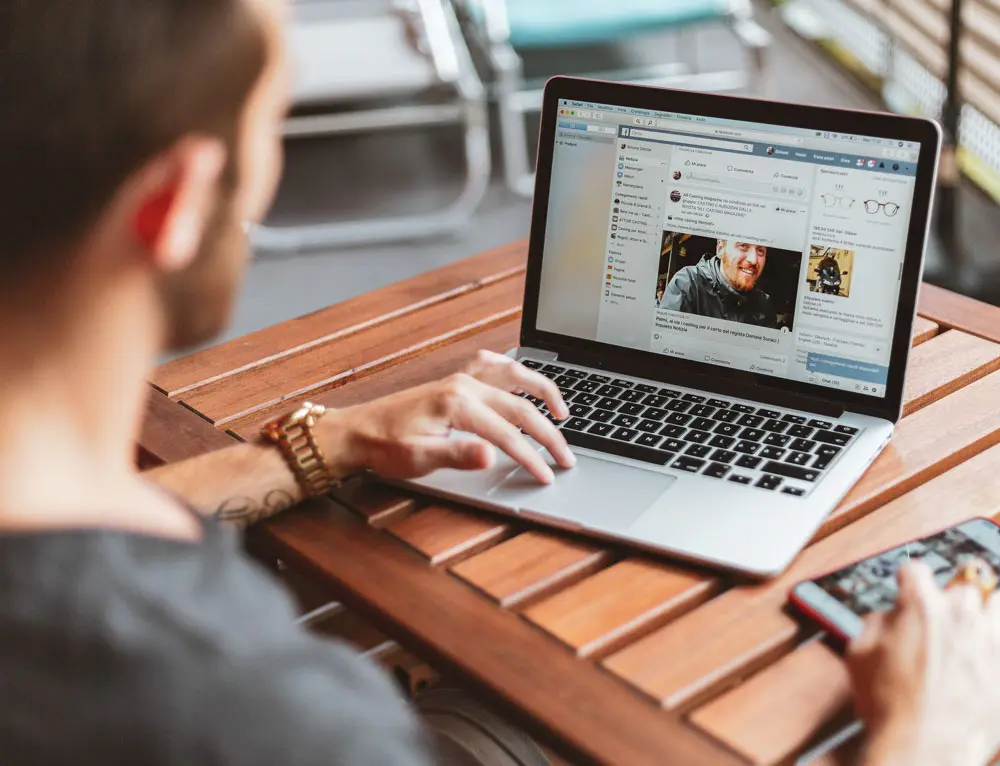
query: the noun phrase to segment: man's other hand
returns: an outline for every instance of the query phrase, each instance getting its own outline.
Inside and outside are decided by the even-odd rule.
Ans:
[[[441,468],[471,470],[489,468],[496,458],[494,444],[543,483],[551,483],[555,476],[540,452],[527,441],[526,434],[545,447],[559,465],[567,469],[575,464],[575,457],[558,429],[528,401],[516,395],[523,392],[544,400],[555,417],[562,420],[570,415],[557,386],[550,379],[503,355],[482,351],[464,372],[371,402],[330,413],[322,423],[339,449],[329,450],[331,460],[347,471],[365,468],[387,478],[419,478]],[[448,438],[453,429],[470,433],[481,438]]]
[[[1000,599],[995,595],[984,605],[981,591],[973,585],[963,585],[944,591],[937,587],[931,571],[922,563],[910,563],[900,569],[897,608],[889,614],[873,614],[868,620],[864,634],[849,645],[848,662],[859,713],[867,725],[869,741],[864,766],[983,766],[1000,744]]]

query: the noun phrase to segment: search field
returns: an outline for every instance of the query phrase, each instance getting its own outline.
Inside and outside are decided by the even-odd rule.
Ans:
[[[748,153],[753,153],[755,144],[748,143],[719,140],[689,136],[674,136],[669,133],[633,128],[624,128],[623,137],[671,144],[688,145]]]
[[[656,121],[655,127],[728,139],[756,141],[762,143],[772,143],[782,145],[803,145],[803,138],[797,136],[731,128],[694,125],[690,123],[660,119]]]

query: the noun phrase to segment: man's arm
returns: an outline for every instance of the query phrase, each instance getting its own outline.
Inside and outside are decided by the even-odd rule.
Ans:
[[[667,286],[661,304],[662,309],[687,313],[692,313],[694,309],[694,304],[689,295],[693,287],[693,281],[686,272],[689,267],[685,267],[677,273]]]

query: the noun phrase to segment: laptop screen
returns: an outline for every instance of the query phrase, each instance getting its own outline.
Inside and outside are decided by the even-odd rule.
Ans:
[[[572,101],[559,100],[536,326],[538,330],[879,397],[885,396],[920,145],[912,142]]]

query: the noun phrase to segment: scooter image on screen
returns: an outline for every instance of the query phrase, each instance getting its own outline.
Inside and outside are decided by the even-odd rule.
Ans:
[[[847,271],[841,271],[835,261],[824,263],[818,271],[818,278],[817,280],[818,292],[831,295],[841,295],[842,278],[847,275]]]

